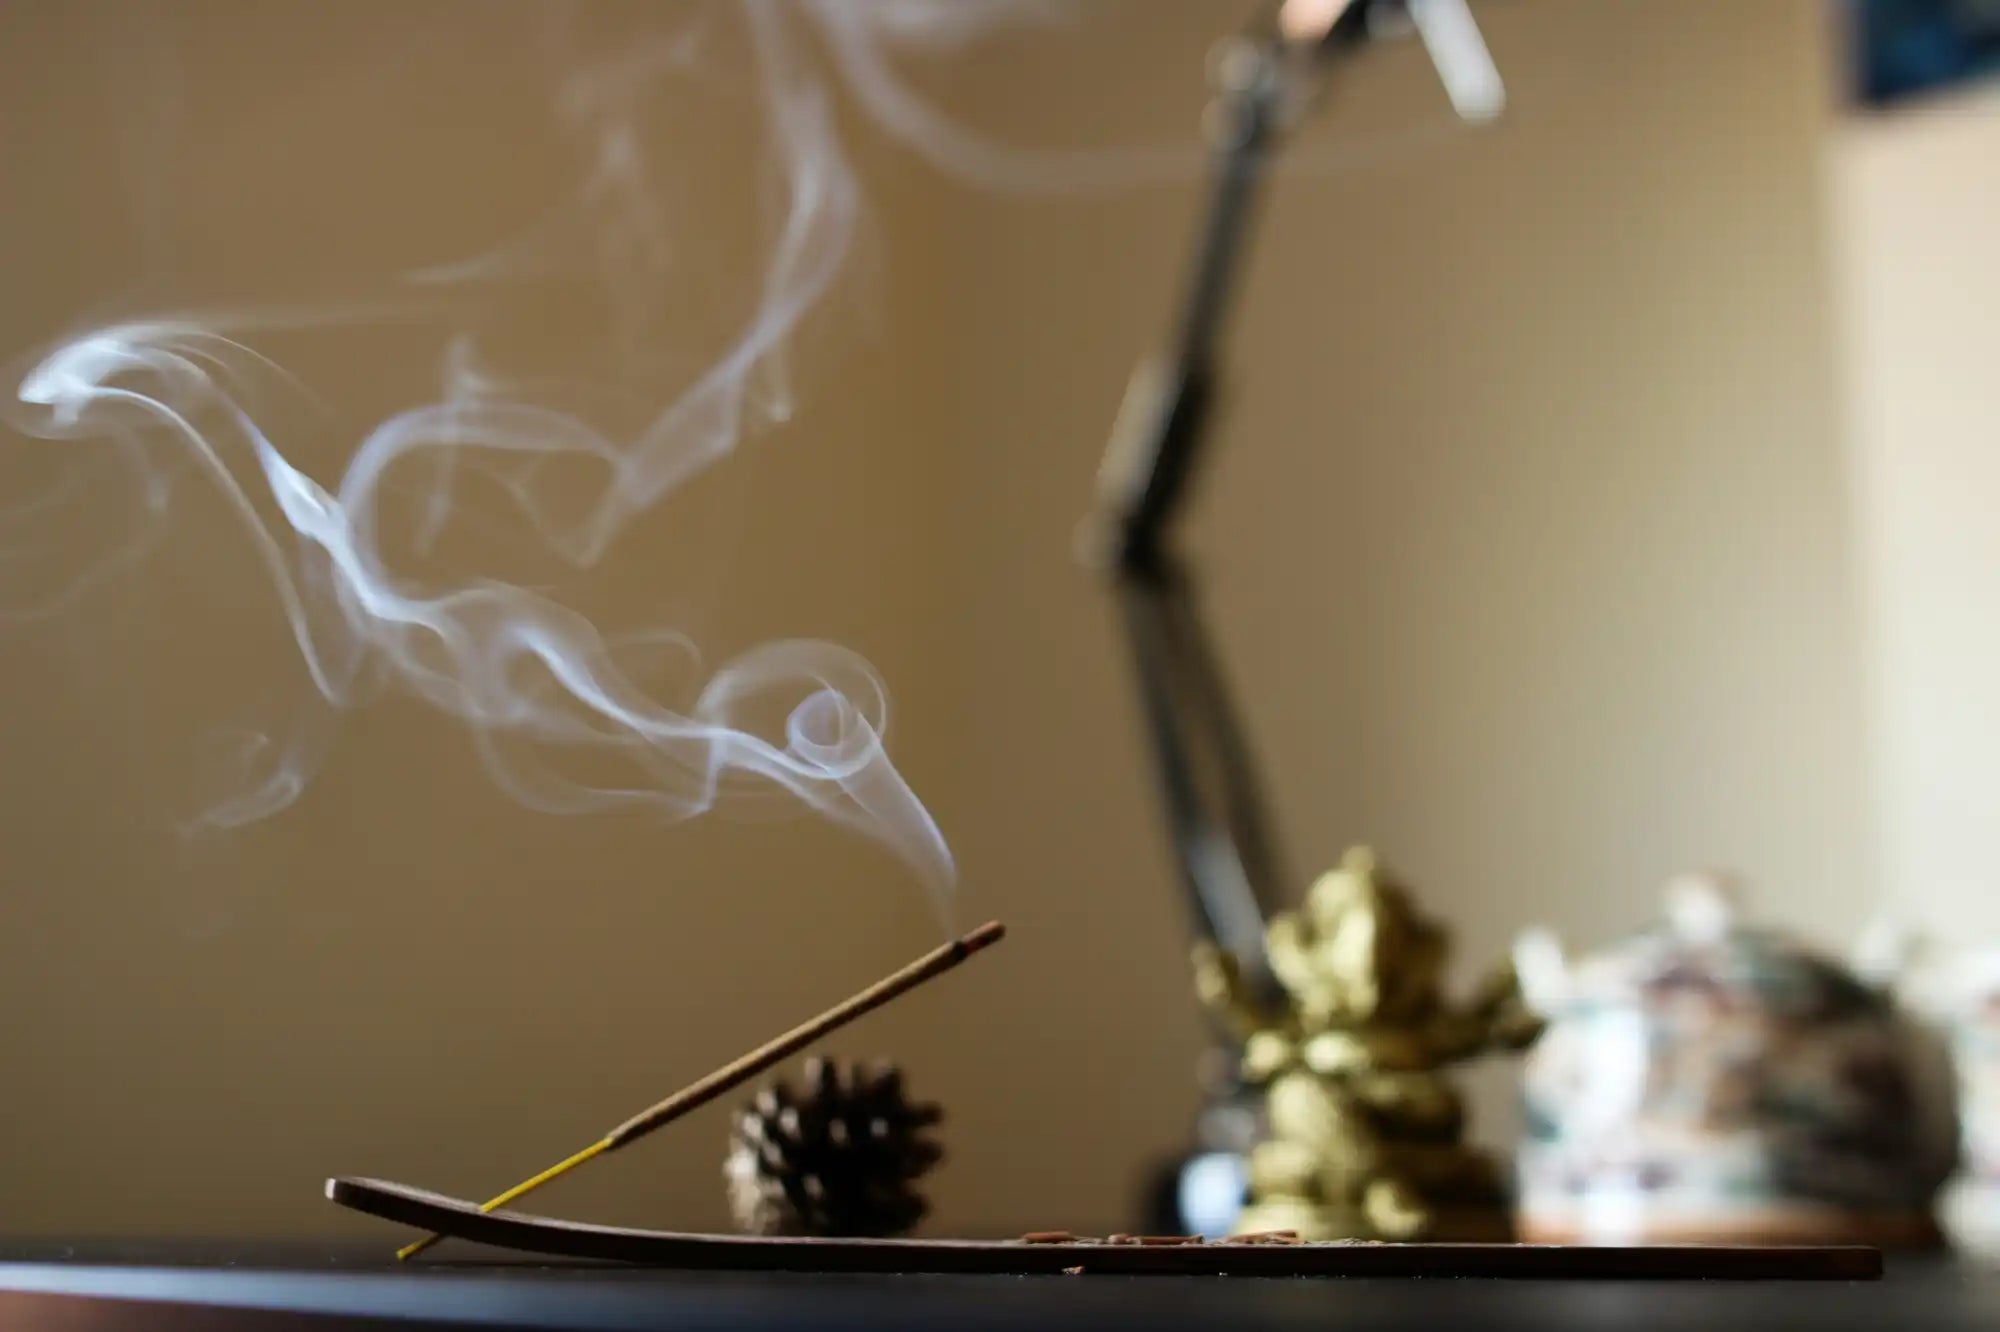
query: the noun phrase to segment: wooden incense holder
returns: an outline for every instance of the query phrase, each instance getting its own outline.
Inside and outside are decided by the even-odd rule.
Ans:
[[[999,921],[990,921],[963,936],[950,941],[860,991],[617,1125],[600,1139],[480,1205],[480,1211],[495,1211],[609,1152],[617,1150],[681,1118],[846,1025],[946,973],[1005,936],[1005,927]],[[443,1231],[435,1231],[397,1251],[399,1260],[412,1258],[445,1237]]]
[[[1510,1244],[1256,1243],[1119,1244],[1090,1242],[774,1238],[685,1233],[592,1225],[503,1210],[482,1211],[479,1204],[385,1181],[337,1177],[326,1182],[327,1197],[338,1205],[440,1234],[509,1249],[554,1256],[696,1270],[795,1272],[1192,1275],[1299,1277],[1457,1277],[1583,1279],[1875,1280],[1883,1273],[1881,1251],[1863,1247],[1764,1247],[1728,1246],[1578,1247]]]

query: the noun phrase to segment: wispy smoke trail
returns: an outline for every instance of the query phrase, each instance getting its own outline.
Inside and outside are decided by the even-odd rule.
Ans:
[[[787,342],[838,273],[853,236],[861,199],[796,17],[782,5],[752,0],[742,6],[775,189],[771,236],[753,309],[726,350],[636,433],[621,437],[512,387],[465,337],[450,344],[440,400],[384,420],[361,440],[338,477],[325,485],[297,464],[249,407],[283,377],[250,343],[288,318],[263,312],[158,317],[95,328],[48,349],[19,380],[12,424],[27,434],[107,455],[129,469],[144,515],[162,516],[179,473],[196,471],[224,498],[267,576],[317,694],[336,709],[354,708],[387,687],[411,694],[468,724],[488,769],[511,796],[536,808],[565,812],[640,805],[682,817],[706,811],[727,793],[771,783],[828,817],[885,842],[941,894],[955,872],[939,830],[886,754],[887,694],[864,659],[829,642],[781,641],[754,648],[702,676],[692,643],[667,631],[610,639],[583,615],[525,586],[484,579],[439,580],[396,568],[386,551],[429,545],[450,518],[456,486],[468,471],[499,482],[542,543],[576,566],[596,564],[623,530],[757,429],[790,413],[781,360]],[[667,228],[637,122],[638,107],[679,59],[693,28],[639,47],[566,82],[559,107],[584,142],[589,164],[579,202],[615,290],[652,293]],[[243,783],[203,818],[221,826],[270,815],[299,797],[323,748],[323,729],[298,737],[245,736],[230,749]],[[422,275],[430,288],[494,276],[525,263],[534,246]],[[384,496],[417,478],[429,489],[408,531],[393,531]],[[545,480],[556,463],[595,477],[587,503],[556,503]],[[69,585],[50,608],[142,553],[137,540]],[[16,527],[76,497],[58,490],[5,514]],[[673,693],[641,682],[660,679],[663,663],[691,685]],[[776,700],[784,719],[768,735],[751,726]],[[659,311],[634,311],[634,325],[659,324]]]
[[[1025,4],[1018,0],[908,0],[883,4],[868,0],[806,0],[824,33],[829,50],[857,100],[882,129],[938,167],[985,188],[1012,193],[1060,193],[1095,191],[1186,178],[1203,163],[1199,144],[1185,143],[1092,149],[1022,148],[1000,143],[949,118],[902,80],[889,57],[897,45],[925,48],[968,42],[1001,19],[1052,22],[1074,13],[1074,5]],[[1142,8],[1124,16],[1131,22],[1147,22]]]

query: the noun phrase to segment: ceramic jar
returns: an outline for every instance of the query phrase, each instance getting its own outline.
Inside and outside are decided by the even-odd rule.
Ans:
[[[1550,1024],[1524,1064],[1525,1136],[1517,1159],[1519,1223],[1523,1239],[1575,1243],[1702,1242],[1929,1244],[1937,1241],[1932,1200],[1954,1164],[1956,1137],[1948,1057],[1926,1027],[1906,1017],[1889,991],[1777,930],[1742,925],[1720,882],[1692,876],[1669,886],[1666,922],[1571,966],[1545,931],[1522,936],[1515,961],[1525,996]]]

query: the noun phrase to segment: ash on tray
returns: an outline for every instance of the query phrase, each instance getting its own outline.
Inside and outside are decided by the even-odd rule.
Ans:
[[[1117,1233],[1102,1237],[1080,1235],[1063,1230],[1029,1232],[1020,1236],[1016,1242],[1031,1245],[1094,1245],[1164,1247],[1205,1245],[1212,1243],[1201,1235],[1141,1235]],[[1345,1239],[1307,1242],[1293,1229],[1239,1233],[1211,1242],[1217,1245],[1295,1245],[1325,1243],[1344,1245],[1379,1243],[1379,1241]]]

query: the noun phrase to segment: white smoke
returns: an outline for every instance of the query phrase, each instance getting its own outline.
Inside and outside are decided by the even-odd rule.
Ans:
[[[825,35],[828,48],[856,99],[882,129],[941,169],[986,188],[1014,193],[1055,193],[1094,191],[1187,178],[1203,161],[1199,144],[1186,143],[1093,149],[1022,148],[1004,144],[949,118],[901,79],[890,57],[896,46],[934,47],[969,42],[1002,18],[1050,23],[1074,14],[1074,5],[1028,4],[1010,0],[806,0]],[[1124,16],[1129,22],[1145,23],[1144,8],[1135,8]]]
[[[781,357],[803,318],[825,294],[851,248],[861,201],[825,84],[806,47],[801,13],[769,0],[748,0],[701,22],[739,20],[746,28],[775,190],[771,234],[752,311],[722,353],[635,433],[617,436],[520,388],[487,366],[474,338],[449,343],[439,401],[385,419],[360,440],[339,475],[324,484],[299,466],[250,409],[286,377],[251,344],[296,317],[272,310],[154,317],[91,329],[51,347],[20,377],[11,424],[24,433],[103,456],[136,482],[135,537],[28,612],[54,612],[137,558],[156,540],[176,482],[191,470],[221,494],[263,569],[318,698],[343,711],[394,688],[467,723],[488,769],[510,796],[538,809],[568,812],[641,805],[680,818],[707,811],[727,793],[773,784],[827,817],[887,843],[940,895],[955,877],[946,843],[886,752],[888,695],[864,659],[829,642],[767,642],[701,675],[695,646],[669,630],[609,639],[586,617],[527,587],[473,576],[442,581],[394,567],[386,551],[427,547],[448,520],[462,474],[499,481],[538,540],[576,567],[596,565],[621,533],[751,434],[784,421],[792,410]],[[665,318],[632,298],[657,293],[661,246],[672,242],[639,118],[645,99],[683,63],[702,26],[691,22],[565,78],[556,105],[585,152],[584,182],[569,211],[584,220],[616,307],[630,316],[619,342],[641,344]],[[323,726],[290,736],[243,735],[228,745],[243,782],[201,820],[223,826],[272,815],[300,796],[326,743]],[[417,277],[424,288],[452,288],[528,268],[551,250],[547,236]],[[964,34],[964,20],[939,6],[888,6],[884,33]],[[0,515],[15,530],[79,498],[88,475],[73,469],[51,490]],[[389,531],[385,495],[416,477],[429,488],[407,531]],[[587,503],[555,502],[545,478],[559,462],[569,483],[585,468],[594,479]],[[665,658],[691,686],[675,695],[645,687]],[[786,716],[770,735],[746,721],[780,699]],[[577,755],[591,759],[589,781],[573,772]]]

